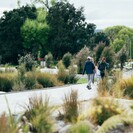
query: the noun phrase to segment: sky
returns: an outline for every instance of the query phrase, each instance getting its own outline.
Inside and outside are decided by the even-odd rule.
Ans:
[[[99,29],[104,29],[111,26],[120,25],[124,25],[133,28],[133,0],[68,0],[72,5],[73,3],[76,8],[84,7],[84,12],[86,19],[86,20],[88,23],[92,23],[96,24],[98,30]],[[3,11],[8,10],[12,10],[13,8],[17,8],[17,0],[1,0],[0,3],[0,16],[1,16]],[[21,5],[25,5],[27,3],[31,4],[30,0],[21,0]]]

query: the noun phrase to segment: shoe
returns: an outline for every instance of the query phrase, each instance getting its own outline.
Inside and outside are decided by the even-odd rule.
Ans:
[[[87,86],[87,87],[90,91],[91,87],[88,85]]]

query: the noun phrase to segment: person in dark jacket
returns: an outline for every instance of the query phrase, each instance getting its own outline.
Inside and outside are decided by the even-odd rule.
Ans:
[[[106,71],[109,67],[109,63],[106,62],[106,58],[104,56],[101,61],[100,63],[99,61],[98,68],[99,69],[101,78],[104,79],[106,72]]]
[[[95,68],[94,64],[91,60],[91,58],[90,56],[87,57],[87,61],[85,62],[84,67],[82,74],[84,75],[85,71],[88,77],[88,83],[87,88],[90,89],[91,89],[91,84],[93,81],[93,76]]]

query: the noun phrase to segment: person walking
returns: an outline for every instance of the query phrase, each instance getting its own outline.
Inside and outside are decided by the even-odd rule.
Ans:
[[[95,68],[94,64],[91,60],[91,58],[90,56],[87,57],[87,61],[85,62],[82,74],[84,75],[85,71],[88,77],[88,83],[87,88],[90,89],[91,89],[91,84],[93,81],[93,77]]]
[[[103,80],[106,75],[106,72],[109,67],[109,63],[106,62],[106,58],[104,57],[103,56],[101,62],[98,63],[98,68],[100,72],[101,79]]]

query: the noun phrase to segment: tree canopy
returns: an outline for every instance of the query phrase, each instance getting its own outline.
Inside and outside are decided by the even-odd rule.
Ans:
[[[18,55],[21,54],[19,55],[23,54],[24,50],[22,42],[23,42],[20,32],[20,29],[24,22],[25,22],[26,18],[35,19],[36,17],[36,9],[35,7],[31,7],[27,5],[25,6],[23,6],[17,9],[14,9],[8,12],[4,12],[4,14],[0,19],[0,54],[2,57],[2,63],[8,63],[12,62],[13,63],[17,63]]]
[[[67,2],[57,2],[56,4],[51,7],[50,8],[47,17],[46,16],[47,22],[50,28],[50,32],[48,40],[49,46],[49,51],[51,51],[55,59],[56,58],[62,58],[65,53],[69,52],[73,54],[79,51],[85,44],[87,40],[86,24],[85,19],[83,12],[83,8],[77,9],[71,4]]]

